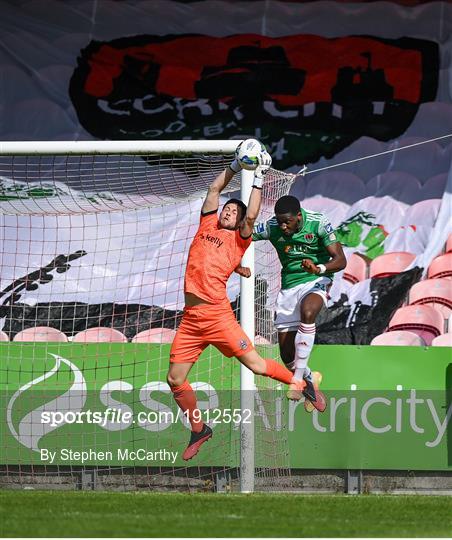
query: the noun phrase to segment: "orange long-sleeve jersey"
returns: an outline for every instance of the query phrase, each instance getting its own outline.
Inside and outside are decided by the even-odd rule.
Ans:
[[[184,288],[184,293],[192,293],[207,302],[217,304],[227,301],[226,287],[228,279],[239,263],[244,253],[252,241],[251,236],[247,239],[241,238],[239,230],[230,230],[219,227],[217,211],[201,214],[200,225],[190,247],[185,275]]]

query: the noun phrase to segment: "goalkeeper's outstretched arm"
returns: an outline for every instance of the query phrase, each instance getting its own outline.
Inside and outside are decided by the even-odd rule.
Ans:
[[[241,169],[239,165],[237,170],[233,170],[234,162],[220,173],[210,185],[205,199],[202,207],[200,211],[204,214],[217,210],[219,206],[220,194],[227,186],[232,179],[235,174]]]
[[[254,183],[248,203],[247,211],[244,219],[240,227],[240,233],[243,238],[249,238],[253,232],[254,223],[259,215],[262,197],[263,180],[271,165],[272,159],[268,152],[264,151],[259,156],[259,164],[255,171]]]

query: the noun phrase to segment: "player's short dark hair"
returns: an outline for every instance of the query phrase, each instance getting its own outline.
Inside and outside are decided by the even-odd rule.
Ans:
[[[300,202],[295,196],[286,195],[278,199],[275,205],[274,210],[275,214],[289,214],[293,216],[297,215],[301,210]]]
[[[231,198],[225,203],[223,207],[229,204],[236,204],[238,209],[240,212],[240,221],[243,220],[246,214],[247,210],[247,205],[240,200],[235,198]]]

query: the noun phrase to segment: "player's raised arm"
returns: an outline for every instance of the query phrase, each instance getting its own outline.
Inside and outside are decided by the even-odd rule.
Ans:
[[[261,204],[263,180],[271,165],[272,159],[267,151],[262,151],[259,156],[259,164],[255,170],[255,176],[253,186],[249,200],[246,215],[240,227],[240,233],[243,238],[249,238],[253,232],[254,224],[259,214]]]
[[[209,213],[217,210],[219,206],[219,198],[221,193],[227,186],[235,174],[241,171],[241,166],[236,158],[227,168],[220,173],[210,185],[201,210],[203,214]]]

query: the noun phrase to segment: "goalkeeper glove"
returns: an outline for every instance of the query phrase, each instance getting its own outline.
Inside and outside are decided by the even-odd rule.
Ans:
[[[272,163],[272,159],[270,155],[267,151],[263,151],[258,155],[259,164],[255,170],[255,174],[253,186],[258,189],[262,189],[263,183],[264,178],[270,168]]]

